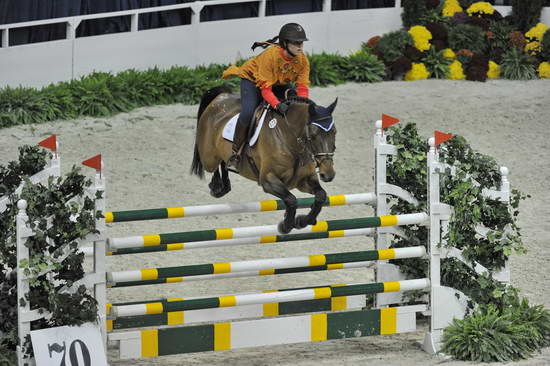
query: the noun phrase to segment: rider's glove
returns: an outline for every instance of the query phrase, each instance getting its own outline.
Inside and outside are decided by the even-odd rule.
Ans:
[[[276,111],[280,114],[284,116],[287,112],[289,108],[289,105],[285,103],[279,103],[276,107]]]

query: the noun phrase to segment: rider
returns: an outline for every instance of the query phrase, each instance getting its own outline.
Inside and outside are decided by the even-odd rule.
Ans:
[[[309,75],[310,69],[309,62],[303,51],[303,42],[308,40],[303,27],[296,23],[288,23],[281,28],[278,36],[264,42],[255,42],[252,47],[252,51],[257,47],[268,48],[260,54],[246,61],[241,67],[231,66],[223,72],[223,79],[232,76],[237,76],[241,78],[240,86],[241,108],[233,140],[232,155],[228,160],[228,165],[235,168],[239,165],[241,147],[245,141],[248,128],[256,108],[263,98],[267,102],[278,112],[284,115],[288,109],[288,105],[280,102],[273,92],[272,87],[276,85],[284,85],[294,81],[297,87],[296,92],[299,97],[308,97],[310,84]]]

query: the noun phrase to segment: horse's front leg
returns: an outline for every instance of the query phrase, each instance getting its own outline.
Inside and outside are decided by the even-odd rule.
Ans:
[[[209,182],[210,193],[213,197],[218,198],[222,197],[230,191],[231,191],[231,186],[226,167],[224,162],[221,162],[219,168],[214,172],[210,183]]]
[[[327,193],[321,186],[319,182],[316,173],[315,175],[309,176],[302,184],[298,186],[298,189],[303,192],[313,194],[315,197],[313,205],[311,207],[310,212],[306,215],[300,215],[296,217],[295,224],[295,228],[301,229],[309,225],[315,225],[317,222],[317,218],[327,198]]]
[[[295,226],[295,219],[297,207],[297,198],[288,190],[286,186],[278,177],[271,173],[269,173],[260,178],[260,183],[263,188],[264,192],[271,194],[283,200],[286,206],[283,222],[282,220],[278,225],[278,231],[283,234],[289,233]]]

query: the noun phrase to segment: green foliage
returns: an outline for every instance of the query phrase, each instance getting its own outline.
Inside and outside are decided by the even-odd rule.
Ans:
[[[484,32],[481,28],[467,24],[458,24],[449,29],[449,46],[455,51],[462,49],[468,49],[475,53],[484,53],[488,47],[486,36]]]
[[[489,55],[490,59],[500,64],[504,51],[509,48],[509,37],[510,33],[514,31],[514,27],[508,23],[504,21],[494,21],[490,22],[489,31],[491,35],[491,39],[489,41]]]
[[[504,203],[486,198],[481,192],[481,187],[499,188],[501,179],[499,169],[493,158],[481,154],[473,150],[462,137],[457,136],[445,143],[440,153],[441,160],[454,167],[455,173],[446,172],[442,179],[441,196],[443,202],[454,207],[454,213],[449,223],[449,232],[445,238],[446,246],[462,249],[464,257],[469,261],[476,261],[492,271],[499,271],[512,252],[523,253],[525,249],[522,244],[520,230],[516,223],[518,202],[528,197],[514,190],[511,199],[512,211]],[[428,148],[425,139],[419,136],[415,124],[408,124],[403,127],[392,128],[387,141],[398,148],[398,154],[390,159],[388,165],[388,183],[404,187],[421,203],[417,207],[401,201],[393,202],[391,214],[419,212],[426,211],[427,189],[426,154]],[[498,302],[507,290],[501,288],[489,278],[485,280],[471,271],[467,266],[448,261],[442,261],[442,282],[449,284],[461,284],[457,288],[477,302]],[[425,227],[408,226],[403,228],[408,239],[399,239],[394,243],[394,247],[404,247],[414,245],[426,245],[428,235]],[[401,270],[412,278],[420,278],[428,269],[418,261],[407,261],[399,264]],[[490,231],[486,237],[477,234],[475,228],[479,226],[485,227]]]
[[[65,325],[75,325],[97,320],[97,303],[82,285],[74,292],[61,292],[62,287],[69,287],[84,276],[83,263],[84,257],[82,253],[77,254],[77,241],[93,233],[97,233],[95,223],[101,212],[95,212],[94,198],[85,196],[86,190],[92,183],[81,175],[78,168],[74,168],[63,178],[50,177],[46,185],[40,184],[33,184],[26,178],[43,169],[48,152],[42,151],[37,147],[24,146],[20,150],[19,161],[11,162],[5,167],[0,167],[0,179],[4,192],[11,193],[25,179],[26,183],[19,197],[28,202],[27,213],[29,217],[29,224],[35,235],[28,238],[25,244],[29,249],[30,259],[20,263],[26,275],[29,279],[30,291],[21,303],[31,302],[31,309],[44,309],[52,314],[51,318],[34,321],[31,326],[33,330]],[[0,317],[0,348],[7,353],[14,350],[17,343],[17,273],[14,269],[17,265],[15,238],[16,231],[15,222],[17,196],[12,194],[6,209],[0,216],[0,269]],[[65,249],[70,249],[68,255],[61,260],[61,255]],[[29,342],[25,350],[30,353]]]
[[[376,52],[380,55],[387,64],[391,63],[395,61],[404,54],[406,47],[413,45],[413,40],[411,35],[407,31],[403,30],[397,30],[384,34],[380,39],[375,48]]]
[[[550,61],[550,31],[546,31],[543,36],[541,44],[541,51],[540,56],[543,61]]]
[[[333,84],[337,85],[343,83],[345,80],[341,74],[340,70],[340,66],[342,62],[342,57],[334,54],[323,53],[319,54],[307,55],[310,63],[310,79],[312,86],[319,86],[324,87]]]
[[[453,60],[443,57],[444,50],[438,51],[433,46],[426,52],[426,56],[421,60],[425,65],[430,73],[430,76],[439,79],[444,79],[448,77],[449,71],[449,66]]]
[[[47,102],[43,95],[35,89],[19,87],[17,88],[6,87],[0,94],[0,128],[24,124],[30,124],[39,122],[43,120],[48,120],[55,115],[55,111]]]
[[[424,15],[427,10],[426,5],[424,0],[402,0],[403,11],[401,15],[402,23],[404,28],[407,28],[416,25],[420,24],[420,18]]]
[[[382,81],[385,74],[385,68],[383,62],[379,60],[376,56],[364,51],[360,51],[349,56],[344,59],[341,65],[343,76],[347,81],[364,82],[377,82]]]
[[[0,165],[0,197],[6,196],[17,188],[21,183],[24,177],[29,177],[41,171],[46,165],[46,159],[50,158],[51,154],[38,146],[33,146],[25,145],[19,148],[19,157],[18,161],[11,162],[6,166]]]
[[[528,31],[532,27],[536,25],[540,20],[542,9],[544,5],[544,0],[512,0],[512,21],[516,27],[524,33]]]
[[[449,354],[458,359],[479,362],[501,362],[514,361],[531,357],[534,352],[550,344],[550,312],[541,306],[529,306],[528,300],[511,297],[510,306],[500,309],[493,305],[481,306],[470,315],[461,320],[453,320],[452,324],[444,330],[442,352]]]
[[[503,59],[501,65],[501,74],[503,78],[514,80],[529,80],[537,78],[536,71],[529,55],[514,47],[513,47],[503,55]]]

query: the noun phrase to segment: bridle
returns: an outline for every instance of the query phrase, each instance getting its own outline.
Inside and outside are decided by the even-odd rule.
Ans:
[[[312,147],[312,140],[309,133],[309,127],[306,123],[306,139],[305,143],[306,147],[311,153],[312,157],[316,164],[316,168],[319,168],[323,161],[328,160],[332,161],[334,154],[334,152],[331,153],[327,152],[314,153]],[[330,116],[326,116],[313,121],[310,121],[309,124],[313,124],[316,122],[332,118]]]
[[[334,153],[324,152],[314,153],[312,146],[312,139],[309,132],[309,124],[322,121],[331,118],[331,116],[325,116],[309,122],[305,126],[305,138],[299,135],[295,135],[296,140],[299,146],[303,146],[303,150],[298,153],[301,154],[308,150],[312,159],[316,164],[316,168],[319,168],[323,161],[328,160],[332,161]],[[284,117],[285,122],[291,131],[293,131],[292,127],[287,118],[285,114]],[[312,103],[311,101],[307,101],[308,103]]]

